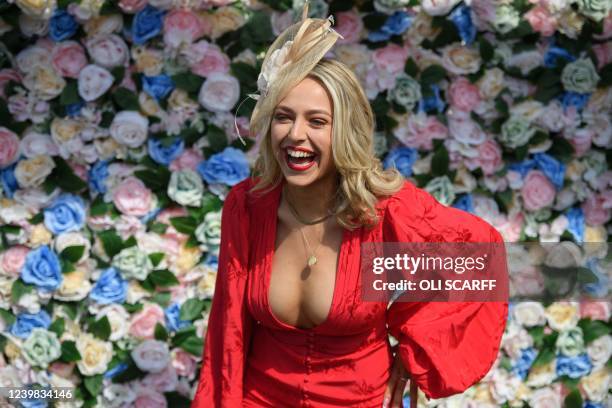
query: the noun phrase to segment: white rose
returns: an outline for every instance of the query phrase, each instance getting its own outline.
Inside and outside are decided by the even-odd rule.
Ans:
[[[233,76],[223,73],[213,73],[207,77],[200,90],[198,100],[201,105],[208,110],[214,112],[219,112],[230,111],[238,101],[240,93],[240,86],[238,80]]]
[[[531,396],[529,403],[532,408],[557,408],[562,406],[562,402],[560,390],[557,386],[555,389],[548,387],[535,390]]]
[[[147,138],[149,122],[147,118],[143,116],[138,112],[134,111],[122,111],[115,115],[110,127],[111,136],[118,142],[131,148],[136,148],[143,144]]]
[[[105,316],[108,318],[111,329],[111,333],[109,337],[109,341],[116,341],[126,336],[129,329],[129,314],[121,304],[111,304],[101,309],[96,315],[96,321]]]
[[[193,170],[187,169],[172,173],[168,187],[168,196],[177,203],[184,206],[200,206],[201,204],[204,188],[203,182],[201,176]]]
[[[118,408],[126,406],[131,406],[133,402],[136,398],[136,395],[129,385],[121,384],[111,384],[104,387],[102,394],[104,404],[102,405],[111,408]]]
[[[593,140],[592,141],[594,145],[604,148],[608,148],[612,147],[612,121],[610,118],[609,114],[600,112],[596,113],[584,112],[583,117],[584,121],[588,124],[588,128],[592,130],[594,134]]]
[[[0,387],[19,387],[23,386],[23,382],[19,379],[17,371],[15,367],[9,365],[7,366],[0,367]]]
[[[28,74],[35,68],[41,66],[51,66],[51,54],[49,50],[40,46],[35,45],[22,50],[16,57],[16,63],[19,70],[23,73]]]
[[[48,156],[41,155],[33,158],[19,161],[15,169],[14,175],[20,187],[24,188],[40,186],[51,173],[55,165],[54,161]]]
[[[48,193],[40,188],[25,188],[15,191],[14,200],[22,205],[35,211],[36,212],[45,207],[50,205],[60,193],[60,189],[56,188],[52,192]]]
[[[131,351],[131,355],[138,368],[144,371],[156,373],[162,371],[167,366],[170,361],[170,355],[167,343],[161,341],[148,339],[144,341]]]
[[[65,248],[73,246],[84,246],[83,254],[79,260],[75,263],[79,263],[89,258],[89,252],[91,248],[90,241],[82,233],[76,232],[69,232],[58,235],[55,239],[55,250],[59,255]]]
[[[439,16],[446,15],[454,6],[460,2],[460,0],[441,0],[443,1],[435,0],[422,0],[421,5],[422,9],[428,14],[432,16]]]
[[[556,360],[554,359],[547,364],[533,367],[530,368],[526,383],[529,387],[537,388],[547,386],[551,384],[557,378],[556,371]]]
[[[90,281],[90,272],[84,267],[80,267],[76,270],[63,275],[64,278],[58,291],[55,294],[53,298],[64,301],[79,301],[84,299],[88,295],[92,288],[92,285]]]
[[[522,355],[522,350],[533,346],[533,339],[529,333],[522,327],[517,324],[516,322],[510,321],[507,326],[507,330],[502,337],[502,347],[506,352],[510,358],[516,360]]]
[[[581,387],[589,400],[602,403],[607,401],[608,391],[610,387],[610,375],[609,370],[605,368],[600,369],[592,372],[586,376],[581,378],[580,383]]]
[[[545,310],[541,303],[537,302],[519,302],[513,309],[513,315],[515,320],[521,325],[526,327],[530,327],[542,325],[546,324]]]
[[[442,48],[442,63],[445,69],[456,75],[465,75],[477,72],[480,68],[482,61],[479,53],[477,49],[464,46],[459,43],[455,43]]]
[[[19,15],[19,27],[21,32],[28,37],[31,37],[35,35],[42,37],[46,36],[48,32],[49,24],[49,20],[42,18],[36,18],[23,13]]]
[[[105,68],[113,68],[119,66],[123,66],[127,60],[129,55],[128,49],[126,44],[122,38],[114,34],[102,37],[95,37],[88,40],[86,44],[88,52],[93,60],[96,64]]]
[[[87,102],[93,101],[104,94],[104,93],[110,89],[114,81],[113,75],[105,69],[95,64],[88,65],[80,71],[78,79],[78,91],[80,96]]]
[[[594,369],[597,369],[605,366],[605,365],[610,359],[612,355],[612,335],[606,335],[600,337],[596,339],[591,343],[587,347],[587,352],[590,358],[593,365]]]
[[[495,99],[503,89],[504,85],[504,72],[499,68],[496,67],[491,69],[486,70],[483,76],[476,83],[483,98],[490,99]]]
[[[41,100],[48,101],[60,95],[66,86],[66,82],[55,70],[51,65],[38,65],[28,71],[23,80],[23,85],[29,90],[35,93]]]
[[[76,347],[82,358],[77,363],[79,370],[83,375],[88,376],[99,374],[103,374],[107,370],[108,364],[111,360],[113,355],[113,348],[111,343],[94,338],[91,334],[85,333],[81,333],[76,340]]]
[[[577,302],[555,302],[546,308],[545,314],[549,325],[553,330],[562,331],[575,327],[579,319],[578,306]]]
[[[59,154],[58,148],[52,140],[50,135],[39,133],[31,128],[24,135],[20,142],[20,150],[26,158],[31,158],[40,155],[49,155],[53,156]]]
[[[490,390],[492,396],[498,404],[502,404],[509,400],[513,400],[521,383],[520,377],[505,370],[501,369],[497,369],[493,374],[491,380],[491,386]]]

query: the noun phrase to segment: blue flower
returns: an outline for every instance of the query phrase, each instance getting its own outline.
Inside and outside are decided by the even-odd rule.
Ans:
[[[49,35],[53,41],[57,42],[65,40],[73,36],[77,32],[79,25],[72,15],[68,13],[65,9],[57,9],[49,22]]]
[[[213,254],[209,253],[204,261],[204,265],[213,269],[216,270],[218,269],[218,257]]]
[[[438,85],[433,84],[429,86],[433,92],[433,95],[426,97],[422,98],[419,102],[419,106],[418,108],[419,112],[428,112],[436,111],[440,113],[444,111],[446,105],[440,96],[440,89]]]
[[[76,103],[70,104],[65,106],[65,111],[68,116],[73,117],[78,116],[80,113],[81,109],[85,106],[84,102],[81,101]]]
[[[59,258],[46,244],[30,251],[26,256],[25,262],[21,272],[21,279],[25,282],[35,285],[39,288],[48,291],[53,291],[59,288],[63,280]]]
[[[523,178],[525,177],[528,172],[536,167],[536,162],[533,160],[525,160],[519,163],[513,163],[508,166],[508,169],[514,171],[518,172],[521,176]]]
[[[10,330],[11,334],[22,339],[26,339],[34,328],[42,328],[47,329],[51,324],[51,319],[49,315],[46,311],[42,310],[36,314],[22,313],[17,316],[15,322],[11,325]]]
[[[122,362],[115,365],[115,366],[104,373],[104,378],[107,379],[111,379],[117,375],[125,371],[129,366],[126,362]]]
[[[115,268],[111,267],[103,271],[100,277],[93,287],[89,297],[94,301],[100,304],[122,303],[125,299],[127,291],[128,282],[124,280]]]
[[[563,182],[566,168],[564,164],[557,160],[553,157],[545,153],[537,153],[532,156],[537,166],[550,180],[557,189],[561,189],[563,186]]]
[[[170,331],[177,331],[182,328],[190,325],[190,321],[180,320],[180,307],[178,303],[173,303],[172,305],[166,308],[164,312],[165,316],[166,326]]]
[[[579,378],[589,374],[592,368],[592,364],[587,354],[584,353],[577,356],[569,357],[562,354],[557,354],[556,365],[556,372],[557,376],[561,376],[566,375],[570,378]]]
[[[408,147],[398,147],[393,149],[388,153],[383,162],[383,167],[386,169],[391,167],[395,167],[400,173],[406,177],[412,176],[412,167],[415,162],[418,158],[418,153],[416,149]]]
[[[132,39],[135,44],[141,45],[150,39],[156,36],[161,32],[163,24],[163,19],[165,12],[149,5],[146,6],[146,7],[135,15],[132,25]]]
[[[474,213],[474,211],[473,198],[471,194],[462,194],[456,199],[454,205],[453,203],[452,207],[460,209],[467,212]]]
[[[167,145],[162,139],[148,138],[148,144],[149,156],[157,163],[167,166],[175,159],[181,155],[184,149],[184,142],[182,138],[175,137],[170,144]]]
[[[230,147],[226,147],[222,152],[212,155],[209,159],[198,164],[197,171],[206,182],[210,184],[214,184],[218,183],[233,186],[237,184],[248,177],[250,173],[250,169],[248,161],[244,152],[236,148]]]
[[[169,76],[165,74],[154,76],[143,76],[142,78],[143,90],[158,101],[167,97],[172,91],[175,87],[173,80]]]
[[[413,19],[409,14],[404,11],[397,11],[389,16],[382,27],[375,31],[371,31],[368,35],[368,41],[375,42],[387,41],[392,35],[400,35],[408,29],[412,23]]]
[[[9,198],[13,198],[14,193],[19,187],[14,173],[17,163],[16,163],[1,170],[0,171],[0,178],[1,186],[5,196]]]
[[[70,194],[62,194],[54,200],[52,204],[44,210],[44,225],[54,234],[60,234],[64,232],[77,231],[84,227],[86,214],[84,201],[78,196]]]
[[[140,217],[140,221],[142,224],[146,224],[147,223],[156,217],[162,210],[161,206],[152,210],[144,216]]]
[[[583,408],[604,408],[604,405],[601,403],[593,402],[595,401],[586,400],[583,405]]]
[[[555,68],[557,65],[559,59],[564,59],[570,62],[575,61],[576,58],[563,48],[552,45],[545,51],[544,60],[544,66],[548,68]]]
[[[581,207],[573,207],[565,212],[565,214],[568,220],[568,225],[567,229],[573,236],[577,243],[582,243],[584,240],[585,220],[584,213]]]
[[[586,106],[590,98],[590,94],[585,94],[567,91],[560,95],[560,99],[565,113],[569,107],[574,107],[579,111],[580,111]]]
[[[582,289],[591,297],[604,299],[608,293],[609,281],[609,277],[605,270],[604,272],[599,259],[595,258],[592,258],[587,261],[587,267],[593,274],[597,278],[597,282],[588,283],[582,284]]]
[[[537,356],[537,352],[533,347],[529,347],[521,350],[521,354],[518,360],[514,364],[512,368],[512,373],[517,375],[524,380],[527,375],[529,370],[531,367]]]
[[[105,179],[109,176],[108,165],[108,161],[102,160],[95,163],[91,168],[88,173],[89,185],[91,190],[98,192],[103,194],[107,192],[107,188],[105,184]]]
[[[21,408],[47,408],[48,404],[46,400],[40,399],[27,398],[25,399],[20,399],[19,402]]]
[[[472,21],[471,12],[471,8],[467,6],[462,4],[456,8],[449,16],[449,18],[454,24],[461,38],[464,43],[469,45],[475,40],[476,34],[476,28]]]

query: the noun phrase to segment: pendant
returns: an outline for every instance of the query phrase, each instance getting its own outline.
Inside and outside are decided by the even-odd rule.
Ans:
[[[308,264],[308,266],[312,266],[316,264],[317,263],[317,259],[314,255],[310,255],[307,262]]]

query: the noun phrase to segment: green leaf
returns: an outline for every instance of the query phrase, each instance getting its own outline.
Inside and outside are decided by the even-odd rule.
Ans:
[[[112,97],[114,102],[123,110],[135,111],[139,111],[140,109],[138,98],[133,92],[128,89],[123,87],[119,87],[113,92]]]
[[[136,238],[134,236],[130,236],[128,239],[123,242],[123,246],[124,250],[126,248],[133,247],[138,245]]]
[[[204,80],[203,78],[199,76],[189,72],[172,75],[172,79],[176,86],[176,87],[185,91],[188,93],[194,92],[198,92]]]
[[[582,408],[583,402],[581,395],[578,389],[575,389],[569,393],[565,398],[564,403],[564,408]]]
[[[165,341],[168,337],[168,333],[165,327],[158,322],[157,322],[155,326],[154,333],[154,338],[157,340],[161,341]]]
[[[97,233],[102,243],[104,249],[107,255],[112,258],[117,254],[123,249],[123,241],[115,231],[116,230],[112,229]]]
[[[210,148],[216,152],[220,152],[227,147],[228,143],[226,134],[222,129],[214,125],[209,125],[206,134],[207,140],[208,138]]]
[[[547,153],[559,159],[564,162],[567,162],[571,160],[574,154],[574,148],[568,140],[563,137],[555,137],[552,145]]]
[[[447,150],[444,145],[441,145],[435,152],[432,158],[431,165],[432,174],[435,176],[440,176],[444,175],[448,172],[449,166],[449,155]]]
[[[143,304],[141,303],[132,304],[126,303],[127,304],[123,304],[123,305],[127,312],[131,314],[136,313],[142,310],[143,308]]]
[[[16,318],[13,314],[13,313],[7,310],[3,309],[0,308],[0,318],[5,322],[5,326],[9,326],[13,324],[15,322]]]
[[[159,264],[163,259],[165,255],[166,254],[159,252],[155,252],[157,253],[152,253],[148,255],[154,267],[157,267]]]
[[[150,225],[149,229],[152,233],[153,232],[160,234],[164,234],[166,231],[168,227],[166,224],[158,222],[154,222]]]
[[[107,203],[103,201],[102,195],[98,195],[95,200],[91,203],[89,211],[91,216],[98,216],[106,214],[112,207],[112,204]]]
[[[29,223],[32,225],[40,224],[44,219],[44,213],[40,212],[34,216],[29,220]]]
[[[413,78],[417,77],[419,73],[419,69],[418,66],[412,58],[408,58],[405,64],[404,71],[405,73]]]
[[[479,42],[479,49],[480,55],[483,61],[486,62],[490,61],[493,58],[494,54],[494,48],[491,43],[487,41],[484,37],[480,37]]]
[[[169,219],[173,227],[179,232],[189,235],[193,234],[198,225],[196,220],[192,217],[174,217]]]
[[[612,85],[612,63],[607,63],[609,64],[604,65],[600,71],[599,70],[600,79],[598,83],[598,87],[600,87],[604,88],[609,86]]]
[[[142,181],[149,188],[154,191],[166,191],[168,185],[170,180],[170,174],[169,170],[162,166],[160,166],[155,170],[141,170],[134,172],[134,175]]]
[[[78,350],[74,341],[67,340],[67,341],[62,342],[61,347],[61,353],[60,360],[67,363],[79,361],[82,358]]]
[[[366,28],[370,31],[375,31],[379,29],[384,25],[387,20],[388,16],[386,14],[382,13],[375,12],[375,13],[368,14],[363,17],[363,22]]]
[[[240,35],[240,42],[244,48],[248,48],[256,52],[259,46],[270,43],[274,37],[269,15],[263,11],[256,11],[242,28]]]
[[[60,338],[63,333],[65,329],[65,322],[64,318],[58,318],[49,326],[48,330],[57,334],[58,338]]]
[[[78,93],[78,86],[76,80],[68,80],[66,85],[63,90],[60,96],[60,105],[64,106],[76,103],[78,103],[80,99]]]
[[[60,254],[61,258],[71,262],[76,263],[80,260],[83,255],[85,248],[83,245],[78,245],[76,246],[70,246],[65,248]]]
[[[163,308],[165,308],[169,306],[171,299],[171,293],[169,292],[160,292],[156,293],[152,296],[151,301],[158,304],[159,305]]]
[[[446,77],[446,71],[443,67],[439,65],[434,64],[429,66],[422,72],[420,76],[420,80],[422,88],[426,89],[442,80]]]
[[[102,391],[103,379],[103,375],[101,374],[91,376],[85,376],[84,381],[85,387],[90,394],[95,397]]]
[[[610,326],[603,321],[597,320],[593,320],[586,318],[588,319],[581,319],[578,324],[583,331],[583,337],[586,344],[589,344],[598,338],[607,335],[611,332]]]
[[[202,311],[205,305],[204,302],[196,298],[186,300],[181,307],[179,316],[180,320],[191,321],[201,316]]]
[[[533,364],[534,367],[545,365],[551,362],[555,358],[555,354],[553,350],[548,348],[547,348],[540,350]]]
[[[22,296],[31,292],[35,289],[34,285],[27,284],[20,279],[18,279],[13,282],[11,289],[11,300],[12,304],[17,304],[19,300]]]
[[[168,287],[173,286],[178,284],[179,282],[175,275],[167,269],[157,270],[150,273],[149,276],[154,284],[158,287]]]
[[[202,338],[201,338],[194,335],[189,337],[185,340],[179,344],[179,347],[189,353],[196,356],[201,356],[203,349],[204,342]]]
[[[195,336],[196,330],[194,326],[188,326],[180,329],[176,332],[171,341],[171,343],[173,347],[177,347],[183,342],[187,339],[192,336]]]
[[[111,333],[111,327],[107,316],[103,316],[102,318],[96,321],[90,326],[88,331],[98,338],[102,340],[108,340]]]
[[[54,157],[55,167],[47,179],[52,185],[60,187],[63,191],[75,193],[87,188],[87,183],[77,176],[65,160],[58,156]]]
[[[257,69],[251,65],[243,62],[239,62],[230,64],[232,75],[236,77],[242,85],[243,84],[253,87],[253,84],[257,84],[258,73]]]

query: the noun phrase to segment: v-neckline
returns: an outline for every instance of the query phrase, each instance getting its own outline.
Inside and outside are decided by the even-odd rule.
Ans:
[[[342,228],[342,240],[339,248],[338,257],[334,281],[334,285],[331,304],[325,320],[319,324],[309,328],[301,328],[287,323],[279,319],[274,313],[270,305],[269,296],[272,270],[273,258],[276,251],[275,245],[277,236],[278,218],[278,209],[282,193],[282,183],[277,188],[274,204],[270,206],[272,222],[272,233],[269,234],[270,240],[267,244],[266,252],[270,254],[264,266],[265,270],[264,278],[265,280],[265,302],[267,311],[275,323],[289,330],[301,332],[313,332],[325,326],[333,315],[338,298],[339,284],[343,266],[345,266],[344,257],[351,233],[350,229]]]

